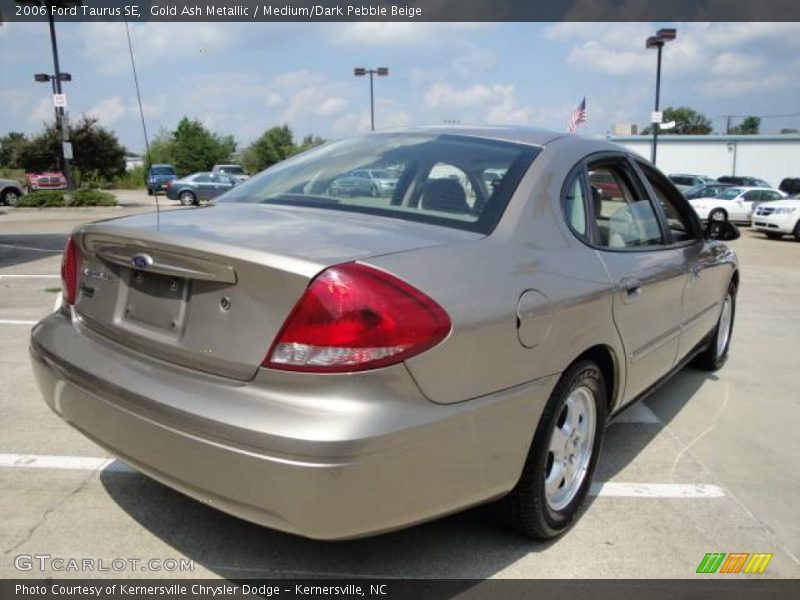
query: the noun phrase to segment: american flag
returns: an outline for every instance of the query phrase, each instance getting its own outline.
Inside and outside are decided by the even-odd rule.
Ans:
[[[575,109],[571,115],[569,123],[568,130],[571,134],[575,132],[578,126],[586,121],[586,101],[585,96],[580,103]]]

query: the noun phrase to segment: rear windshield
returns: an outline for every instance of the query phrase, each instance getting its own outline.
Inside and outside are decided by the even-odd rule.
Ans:
[[[486,233],[494,228],[521,178],[540,149],[531,146],[464,136],[420,133],[375,134],[351,138],[327,144],[277,164],[235,188],[220,199],[220,203],[241,202],[307,206],[339,211],[357,212],[428,223]],[[376,173],[390,182],[380,182],[368,177],[353,177],[358,171]]]
[[[153,175],[173,175],[176,173],[172,167],[164,166],[154,166],[150,168]]]
[[[719,193],[718,198],[727,200],[735,198],[741,194],[743,190],[736,188],[728,188],[723,191]]]

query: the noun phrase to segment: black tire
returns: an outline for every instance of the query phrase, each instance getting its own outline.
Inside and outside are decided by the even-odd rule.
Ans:
[[[693,364],[700,369],[712,372],[721,368],[726,362],[728,357],[735,319],[736,305],[736,286],[731,282],[726,295],[726,301],[729,296],[731,300],[731,311],[729,329],[727,341],[721,353],[718,348],[718,339],[720,335],[720,328],[722,316],[722,310],[720,315],[720,319],[709,339],[708,347],[694,358]]]
[[[16,190],[12,188],[3,190],[0,194],[0,203],[10,206],[15,206],[21,194]]]
[[[148,196],[153,196],[154,194],[154,192],[152,188],[148,186],[147,191]]]
[[[180,203],[184,206],[188,206],[192,205],[197,204],[197,199],[195,194],[191,191],[185,190],[180,193],[178,197]]]
[[[728,218],[728,214],[726,210],[721,208],[715,208],[709,213],[708,218],[709,221],[726,221]]]
[[[777,240],[782,239],[783,235],[779,233],[767,232],[765,232],[766,237],[773,240]]]
[[[793,235],[796,241],[800,242],[800,219],[796,224],[793,233]]]
[[[551,395],[540,419],[519,481],[513,490],[499,502],[500,515],[507,525],[525,535],[540,540],[555,538],[564,533],[577,521],[594,476],[605,430],[607,405],[606,389],[603,373],[594,361],[582,360],[569,368],[562,376]],[[552,464],[550,445],[554,429],[563,417],[565,402],[572,392],[581,387],[588,388],[592,393],[596,419],[592,449],[583,480],[567,505],[559,510],[552,509],[545,493],[545,479]]]

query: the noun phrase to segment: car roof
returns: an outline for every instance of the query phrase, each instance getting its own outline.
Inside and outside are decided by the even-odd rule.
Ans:
[[[457,135],[504,141],[521,143],[529,145],[543,146],[558,139],[564,138],[569,136],[578,139],[582,138],[563,132],[557,132],[539,128],[519,126],[486,125],[488,126],[426,126],[395,129],[378,132],[370,135],[376,135],[406,133],[425,133],[445,135]]]

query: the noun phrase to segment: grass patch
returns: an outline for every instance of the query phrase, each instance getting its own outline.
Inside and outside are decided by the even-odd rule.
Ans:
[[[47,190],[30,193],[17,200],[17,207],[33,207],[37,208],[58,207],[117,206],[117,201],[114,195],[108,192],[97,190],[80,190],[73,193],[71,202],[66,203],[64,191]]]

